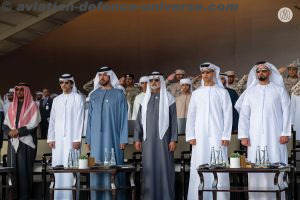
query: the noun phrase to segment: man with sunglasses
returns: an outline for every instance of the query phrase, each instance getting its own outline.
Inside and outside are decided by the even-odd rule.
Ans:
[[[281,162],[282,163],[287,164],[288,160],[287,145],[291,132],[290,98],[285,88],[283,79],[276,67],[270,63],[263,61],[257,63],[250,71],[246,90],[239,98],[235,106],[239,112],[238,137],[241,141],[241,144],[247,147],[248,151],[248,160],[252,163],[256,163],[256,152],[259,147],[262,150],[267,150],[266,154],[268,158],[264,164]],[[274,186],[274,174],[267,173],[265,174],[259,173],[261,174],[249,174],[248,177],[249,187],[260,187],[265,188]],[[249,192],[249,199],[263,199],[267,200],[276,198],[274,193],[253,193]],[[283,184],[282,173],[279,178],[279,184]],[[281,197],[284,198],[284,192]]]
[[[166,89],[164,78],[159,72],[153,72],[149,77],[149,82],[145,96],[139,110],[135,126],[135,130],[134,137],[136,150],[142,151],[143,161],[143,168],[142,199],[145,200],[175,200],[175,178],[174,155],[177,139],[177,121],[175,99]]]
[[[144,97],[146,93],[147,85],[149,81],[149,78],[146,76],[144,76],[140,78],[139,83],[140,88],[141,86],[142,92],[140,94],[135,97],[133,108],[132,116],[132,120],[136,120],[137,116],[140,106],[143,101]]]
[[[193,92],[190,102],[188,110],[186,126],[186,139],[192,146],[192,151],[189,186],[188,193],[188,200],[193,200],[198,199],[198,188],[200,181],[197,171],[199,165],[210,164],[210,158],[212,150],[219,151],[222,153],[224,162],[228,163],[227,156],[228,158],[227,149],[231,138],[232,120],[232,106],[229,94],[224,88],[219,76],[220,68],[211,63],[207,62],[200,65],[200,70],[202,74],[202,82],[201,87]],[[229,185],[229,175],[224,173],[218,173],[218,187],[224,187]],[[213,179],[213,174],[204,174],[205,185],[212,185]],[[229,193],[218,192],[217,199],[230,200]],[[212,193],[205,191],[203,199],[208,200],[213,199]]]
[[[50,117],[47,142],[49,146],[52,150],[52,166],[63,165],[64,167],[68,167],[68,158],[70,150],[75,149],[79,150],[81,145],[81,138],[83,130],[84,112],[84,101],[81,95],[77,93],[74,79],[71,74],[64,74],[60,76],[59,81],[60,86],[63,93],[56,97],[53,101]],[[72,187],[73,175],[69,173],[59,173],[55,175],[55,187],[61,188],[66,187],[64,188]],[[73,199],[71,191],[62,191],[56,190],[54,194],[54,199],[61,200],[69,200]]]
[[[13,100],[8,109],[8,112],[5,118],[4,125],[4,134],[9,135],[8,146],[8,151],[7,155],[8,159],[7,163],[9,167],[14,167],[16,171],[13,181],[16,190],[14,194],[18,195],[17,199],[29,200],[31,197],[33,177],[32,175],[36,152],[37,139],[36,136],[36,129],[41,119],[40,113],[38,107],[32,97],[28,84],[24,83],[20,83],[15,86],[15,91],[13,96]]]

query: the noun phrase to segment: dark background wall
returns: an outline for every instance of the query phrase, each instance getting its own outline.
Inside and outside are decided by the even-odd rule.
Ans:
[[[96,11],[87,13],[77,18],[73,21],[20,49],[0,59],[1,72],[0,81],[0,92],[3,93],[17,82],[22,81],[30,82],[34,91],[46,87],[58,93],[58,76],[62,73],[68,72],[74,74],[78,86],[80,87],[87,81],[94,77],[96,68],[105,65],[113,67],[118,75],[130,72],[140,76],[155,70],[168,74],[177,68],[184,68],[190,76],[199,73],[199,64],[206,61],[212,62],[222,67],[223,71],[231,69],[236,70],[239,76],[246,74],[257,60],[267,60],[278,66],[285,65],[300,57],[300,10],[293,7],[295,2],[284,0],[266,0],[262,1],[256,0],[228,1],[170,0],[163,0],[165,4],[201,3],[206,6],[210,3],[237,3],[239,7],[237,12],[182,12],[166,11],[148,12]],[[278,10],[284,6],[288,6],[294,11],[294,19],[288,23],[283,23],[278,20],[277,15]],[[153,0],[108,0],[107,4],[122,3],[161,3],[161,1]]]

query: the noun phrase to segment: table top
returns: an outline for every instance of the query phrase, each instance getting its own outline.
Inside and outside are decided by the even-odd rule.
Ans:
[[[14,172],[15,168],[13,167],[0,167],[0,173],[5,173]]]
[[[130,165],[121,165],[119,166],[102,166],[89,168],[85,169],[71,168],[66,168],[60,169],[50,168],[49,167],[47,171],[50,173],[98,173],[105,172],[109,173],[122,172],[130,172],[135,171],[135,167]]]
[[[269,173],[284,172],[288,172],[290,171],[290,167],[288,166],[280,168],[245,168],[224,168],[216,169],[218,168],[208,169],[198,169],[198,172],[204,173],[207,172],[211,172],[228,173]]]

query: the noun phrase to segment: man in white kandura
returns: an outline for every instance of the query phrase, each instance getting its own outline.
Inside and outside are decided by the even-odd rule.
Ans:
[[[80,149],[81,143],[81,136],[83,131],[84,113],[84,102],[82,97],[79,93],[78,95],[73,76],[69,74],[64,74],[59,78],[59,82],[63,93],[54,99],[51,111],[49,125],[47,142],[52,150],[52,166],[62,165],[67,168],[68,164],[68,159],[69,153],[71,149]],[[69,173],[60,173],[55,175],[55,187],[59,188],[62,187],[71,187],[73,180],[73,175]],[[72,200],[72,191],[55,191],[54,196],[55,200]]]
[[[291,135],[291,124],[290,103],[290,99],[284,85],[283,79],[275,66],[270,63],[262,61],[257,63],[252,69],[249,74],[247,85],[247,88],[237,102],[235,106],[240,113],[238,129],[238,137],[243,145],[248,147],[248,160],[253,163],[255,163],[257,147],[260,146],[261,151],[267,146],[269,161],[271,163],[281,162],[287,164],[288,160],[287,145],[288,140]],[[263,174],[248,174],[249,187],[274,187],[274,174]],[[275,199],[275,194],[271,193],[249,193],[249,199],[262,200],[262,199],[266,200]],[[282,182],[282,176],[280,176],[279,183],[280,185]],[[282,194],[282,198],[284,198],[284,194]]]
[[[197,171],[199,165],[210,163],[210,157],[212,146],[216,150],[221,150],[225,162],[228,162],[227,157],[227,147],[231,138],[232,120],[232,106],[229,94],[223,86],[219,76],[220,68],[210,63],[205,63],[200,66],[200,68],[202,75],[202,86],[193,92],[190,102],[188,110],[186,128],[186,139],[192,146],[192,153],[189,185],[188,194],[188,200],[194,200],[198,199],[198,188],[200,181]],[[222,173],[218,175],[218,187],[229,186],[229,175]],[[213,179],[213,174],[204,174],[205,185],[208,186],[212,185]],[[230,193],[218,192],[217,197],[218,199],[229,200]],[[213,198],[211,192],[204,192],[204,198],[202,199],[209,200]]]

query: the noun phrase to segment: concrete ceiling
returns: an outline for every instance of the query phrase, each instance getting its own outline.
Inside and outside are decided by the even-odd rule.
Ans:
[[[86,2],[93,3],[99,2],[95,0],[82,1],[78,0],[10,0],[0,0],[0,6],[8,2],[11,9],[8,11],[4,11],[4,8],[0,9],[0,56],[5,55],[25,45],[30,44],[34,40],[39,37],[45,35],[50,32],[70,21],[84,13],[80,9],[79,11],[78,5]],[[49,3],[60,5],[60,4],[69,5],[74,5],[75,10],[69,11],[58,11],[54,9],[53,10],[39,11],[19,11],[17,6],[21,3],[24,5],[29,4],[27,5],[42,4],[46,5]]]

